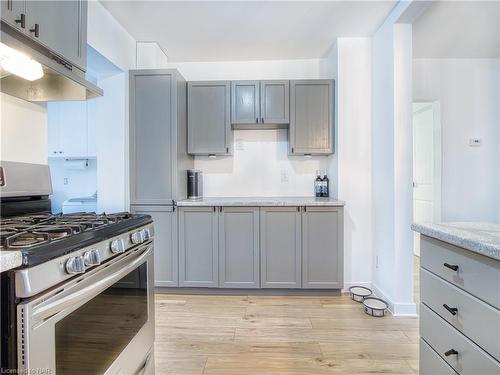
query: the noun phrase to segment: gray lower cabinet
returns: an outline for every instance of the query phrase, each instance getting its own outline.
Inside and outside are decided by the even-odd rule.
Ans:
[[[264,80],[260,82],[260,108],[261,122],[267,124],[289,124],[289,105],[290,101],[289,92],[289,80]]]
[[[218,287],[218,214],[215,207],[182,207],[178,209],[179,233],[179,286],[184,287]]]
[[[219,214],[219,287],[224,288],[258,288],[260,283],[259,278],[259,207],[219,207]]]
[[[305,155],[303,154],[318,155],[325,155],[333,153],[333,127],[335,115],[334,110],[334,80],[294,80],[290,82],[290,119],[289,142],[289,150],[290,154]]]
[[[302,278],[302,287],[308,289],[343,289],[343,209],[338,207],[305,207],[302,216],[302,253],[303,257]]]
[[[150,215],[153,219],[154,223],[154,278],[156,287],[175,287],[179,285],[178,280],[178,271],[177,212],[174,211],[172,206],[131,206],[131,212]]]
[[[230,81],[206,81],[204,82],[189,82],[187,90],[188,99],[188,153],[194,155],[226,155],[231,153],[231,143],[230,139],[231,135],[230,122]]]
[[[301,269],[301,216],[299,207],[262,207],[260,211],[260,234],[261,256],[261,288],[301,288],[302,284]]]

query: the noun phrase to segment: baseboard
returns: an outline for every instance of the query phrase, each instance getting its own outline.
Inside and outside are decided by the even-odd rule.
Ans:
[[[372,288],[372,282],[364,281],[366,282],[344,282],[344,288],[342,289],[342,293],[349,293],[349,288],[353,286],[360,286],[368,288],[371,290]]]
[[[415,303],[406,303],[396,302],[389,298],[385,292],[376,285],[372,283],[372,291],[375,296],[384,300],[388,303],[389,307],[388,309],[393,316],[402,317],[418,317],[417,311]]]
[[[338,296],[342,293],[340,289],[249,289],[217,288],[173,287],[155,287],[155,293],[162,294],[181,294],[204,295],[219,295],[242,296],[258,295],[273,296]]]

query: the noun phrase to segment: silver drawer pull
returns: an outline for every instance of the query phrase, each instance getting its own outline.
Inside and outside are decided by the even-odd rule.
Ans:
[[[454,355],[458,355],[458,351],[455,350],[455,349],[451,349],[444,353],[445,355],[446,356]]]
[[[443,306],[450,314],[455,315],[457,314],[458,310],[459,309],[454,307],[450,307],[446,304],[443,304]]]
[[[448,268],[454,271],[458,271],[459,267],[458,265],[453,265],[446,263],[443,264],[443,265]]]

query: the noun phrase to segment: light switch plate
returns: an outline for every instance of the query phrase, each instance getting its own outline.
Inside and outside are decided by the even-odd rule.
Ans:
[[[479,138],[470,138],[469,141],[469,146],[474,147],[480,147],[482,144],[482,140]]]

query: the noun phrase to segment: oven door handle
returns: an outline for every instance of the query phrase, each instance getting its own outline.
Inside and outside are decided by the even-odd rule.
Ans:
[[[151,247],[150,246],[132,261],[121,268],[117,271],[92,284],[69,295],[46,305],[38,307],[33,309],[32,317],[38,321],[44,320],[77,303],[86,301],[111,286],[125,276],[143,262],[151,253]]]

